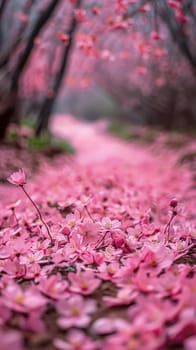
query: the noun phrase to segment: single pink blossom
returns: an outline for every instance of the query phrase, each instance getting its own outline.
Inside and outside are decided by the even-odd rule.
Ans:
[[[83,296],[77,295],[71,295],[69,299],[65,300],[60,300],[56,305],[56,307],[58,312],[61,316],[57,321],[58,325],[62,328],[79,327],[85,327],[89,324],[90,320],[90,314],[96,311],[96,302],[93,300],[84,300]]]
[[[93,331],[97,334],[101,334],[102,335],[112,333],[118,330],[120,330],[126,328],[128,322],[119,318],[109,318],[105,317],[97,319],[95,322],[94,322],[92,327]]]
[[[0,349],[3,350],[24,350],[22,336],[19,332],[15,331],[11,331],[7,332],[3,331],[1,332],[0,330]]]
[[[98,342],[85,335],[84,333],[79,330],[70,330],[67,336],[67,340],[65,341],[61,339],[55,339],[54,341],[54,347],[60,350],[96,350]]]
[[[3,301],[6,306],[11,309],[18,312],[30,312],[38,310],[42,311],[45,307],[47,300],[39,293],[35,287],[31,287],[24,291],[20,286],[14,283],[12,283],[5,288],[2,293],[3,297]]]
[[[24,264],[18,263],[20,262],[16,259],[12,261],[11,260],[7,260],[4,265],[4,269],[3,267],[4,272],[11,276],[11,277],[15,278],[24,277],[26,273],[26,266]]]
[[[179,318],[178,322],[174,324],[169,327],[168,332],[169,338],[173,340],[178,343],[180,343],[185,340],[187,336],[191,337],[196,335],[196,327],[195,308],[193,307],[187,307],[182,310],[179,316]]]
[[[50,242],[52,246],[54,243],[48,224],[43,220],[41,212],[39,208],[26,190],[24,186],[24,185],[26,182],[26,176],[24,170],[21,168],[16,172],[11,175],[7,179],[9,182],[15,185],[20,186],[24,193],[30,201],[34,207],[38,214],[40,220],[44,226],[50,239]]]
[[[39,311],[37,312],[36,310],[34,313],[34,311],[30,313],[29,313],[27,318],[25,314],[25,317],[21,318],[20,323],[20,327],[24,330],[25,330],[36,333],[42,333],[46,331],[46,329],[44,321],[43,321]]]
[[[115,231],[120,229],[121,225],[120,221],[116,220],[112,220],[108,217],[103,217],[100,223],[100,231],[102,232],[111,231]]]
[[[108,307],[110,307],[122,305],[128,305],[137,299],[138,295],[138,292],[130,290],[132,289],[128,287],[126,287],[119,290],[116,297],[108,296],[104,296],[103,298],[104,304]]]
[[[8,182],[9,182],[14,185],[19,186],[23,186],[26,182],[26,176],[25,172],[23,168],[20,169],[12,174],[7,178]]]
[[[87,271],[81,271],[77,273],[72,273],[71,271],[68,275],[69,280],[71,283],[70,287],[69,287],[71,291],[78,293],[80,293],[84,295],[88,295],[93,293],[99,286],[101,282],[98,278],[96,278],[93,271],[89,270]]]
[[[42,278],[40,279],[40,283],[38,287],[41,292],[50,297],[54,299],[60,299],[65,298],[66,294],[66,290],[68,285],[68,282],[62,279],[59,273],[56,275],[51,275],[50,277],[46,278]]]
[[[11,317],[11,310],[6,307],[3,302],[4,301],[0,299],[0,326],[4,325]]]
[[[110,280],[110,281],[114,279],[116,274],[119,270],[119,264],[117,262],[113,262],[108,264],[105,263],[101,264],[98,268],[98,274],[99,278],[103,279],[104,280]]]
[[[91,219],[87,218],[86,217],[80,225],[81,233],[83,239],[83,243],[84,245],[88,244],[92,244],[97,242],[97,240],[99,232],[99,225],[98,223],[94,223]]]
[[[185,350],[195,350],[196,348],[196,335],[192,336],[186,339],[184,343]]]

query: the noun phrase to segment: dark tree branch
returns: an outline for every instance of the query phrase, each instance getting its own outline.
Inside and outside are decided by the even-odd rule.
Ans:
[[[0,69],[4,67],[10,60],[19,46],[23,39],[24,35],[23,35],[25,31],[27,24],[26,22],[22,22],[18,32],[12,43],[8,49],[0,58]],[[28,15],[30,14],[31,9],[35,2],[35,0],[27,0],[23,10],[23,14]]]
[[[4,13],[4,11],[6,7],[7,0],[1,0],[0,5],[0,23],[1,25],[3,15]],[[2,31],[0,26],[0,46],[1,48],[2,36]]]
[[[126,14],[124,15],[124,19],[126,19],[134,16],[139,12],[140,8],[146,4],[151,2],[151,0],[141,0],[139,4],[137,4],[136,8],[133,10],[128,10]]]
[[[0,18],[1,20],[4,11],[7,0],[1,0],[0,5]]]
[[[178,46],[184,56],[189,62],[193,70],[194,74],[196,74],[196,58],[193,53],[192,53],[188,43],[190,41],[189,40],[184,31],[183,28],[182,24],[178,22],[172,9],[169,8],[167,2],[164,0],[162,0],[161,5],[162,5],[160,9],[159,10],[159,14],[160,18],[164,21],[168,28],[170,32],[171,36],[173,40]]]
[[[17,89],[19,80],[20,77],[33,49],[34,45],[34,41],[37,36],[40,32],[41,30],[51,17],[53,13],[53,12],[59,3],[59,0],[52,0],[46,9],[42,11],[35,24],[31,32],[26,46],[24,50],[20,56],[12,78],[12,89]]]
[[[67,45],[65,46],[60,66],[53,83],[52,91],[53,93],[52,97],[48,97],[45,99],[38,116],[38,121],[36,131],[36,136],[40,135],[43,129],[47,128],[49,119],[50,116],[57,96],[61,85],[62,80],[68,68],[69,59],[71,52],[72,46],[73,48],[75,34],[77,27],[78,24],[73,11],[72,19],[70,25],[69,31],[67,33],[69,37],[69,41]],[[78,0],[76,3],[75,8],[76,9],[80,7],[82,3],[82,0]]]
[[[195,23],[196,21],[196,13],[194,9],[194,0],[191,0],[187,1],[185,4],[184,2],[183,9],[184,13],[187,14],[189,14],[193,19]]]
[[[16,40],[12,43],[12,45],[5,54],[0,57],[0,69],[1,69],[6,66],[6,65],[9,61],[10,58],[16,50],[19,45],[20,44],[22,39],[21,37],[18,37],[14,39]]]

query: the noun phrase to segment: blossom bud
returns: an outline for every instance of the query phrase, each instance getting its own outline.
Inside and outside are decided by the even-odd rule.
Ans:
[[[100,252],[95,252],[93,256],[94,260],[94,262],[98,265],[102,264],[102,263],[104,260],[104,254]]]
[[[178,203],[177,199],[175,198],[173,198],[170,202],[170,207],[175,208],[177,207]]]

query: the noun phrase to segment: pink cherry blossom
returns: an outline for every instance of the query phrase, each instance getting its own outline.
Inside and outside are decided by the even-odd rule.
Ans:
[[[91,222],[93,221],[89,218],[85,218],[81,224],[80,223],[81,234],[83,238],[83,243],[86,244],[92,244],[97,242],[99,235],[99,224],[97,223]]]
[[[97,342],[93,341],[90,337],[87,336],[82,332],[78,330],[72,330],[68,333],[67,337],[67,341],[66,341],[59,339],[55,339],[54,341],[54,345],[57,349],[62,350],[96,350],[97,348]]]
[[[4,303],[7,307],[13,310],[20,312],[31,312],[35,310],[42,310],[45,308],[46,302],[45,298],[37,291],[35,287],[32,287],[24,291],[19,287],[19,285],[13,283],[11,284],[10,284],[2,291]]]
[[[20,326],[23,330],[28,331],[35,333],[42,333],[46,331],[46,328],[44,322],[40,316],[40,311],[34,311],[30,313],[29,313],[27,317],[21,318],[20,322]]]
[[[9,332],[2,331],[4,332],[0,332],[1,346],[1,350],[13,350],[11,349],[20,350],[24,350],[22,337],[20,333],[17,331],[7,331]]]
[[[23,186],[26,182],[26,176],[25,172],[23,168],[20,169],[16,172],[15,172],[8,177],[7,180],[12,184],[18,186]]]
[[[68,286],[68,282],[67,281],[63,281],[59,273],[58,275],[53,275],[47,278],[40,278],[39,281],[38,289],[43,293],[48,296],[54,299],[60,299],[65,298],[66,294],[66,290]]]
[[[116,297],[108,296],[104,296],[103,298],[104,304],[108,307],[118,306],[123,305],[129,305],[129,304],[137,299],[138,294],[136,291],[132,291],[130,288],[126,287],[121,289],[120,289],[117,294]]]
[[[170,326],[168,330],[168,334],[172,341],[175,342],[181,342],[187,338],[187,337],[194,336],[196,335],[196,325],[195,312],[195,308],[189,307],[185,308],[184,308],[180,315],[180,321],[175,324]]]
[[[112,333],[127,327],[127,323],[125,320],[114,318],[115,319],[105,318],[100,318],[94,322],[92,328],[94,333],[95,332],[97,334],[102,334],[100,335],[108,334]]]
[[[4,301],[0,299],[0,326],[4,325],[11,317],[11,312],[9,308],[7,308],[3,302]]]
[[[148,267],[153,274],[159,274],[163,268],[169,268],[172,264],[174,256],[174,252],[164,246],[158,246],[153,248],[151,247],[146,247],[142,248],[141,253],[142,251],[142,255],[141,259],[144,261],[141,263],[144,268]]]
[[[196,336],[191,336],[193,337],[189,337],[185,340],[184,344],[185,346],[185,350],[194,350],[196,345]]]
[[[84,300],[83,296],[78,295],[74,295],[67,299],[66,300],[62,300],[57,303],[56,306],[58,312],[61,316],[57,321],[58,325],[62,328],[66,329],[72,327],[72,326],[77,327],[81,327],[81,328],[85,327],[89,324],[90,320],[90,314],[95,312],[96,310],[96,304],[94,300]]]
[[[108,264],[105,263],[101,264],[98,268],[99,273],[98,274],[99,278],[103,279],[104,280],[111,280],[115,279],[115,274],[118,273],[119,268],[119,264],[117,262],[113,262]]]
[[[80,293],[84,295],[89,295],[93,293],[99,286],[101,283],[101,281],[97,278],[94,275],[93,271],[89,270],[85,271],[79,271],[78,273],[74,273],[70,272],[68,275],[69,280],[71,284],[69,288],[72,292]]]
[[[120,229],[121,226],[120,221],[116,220],[112,220],[108,217],[103,217],[100,224],[101,231],[105,232],[106,231],[114,231]]]

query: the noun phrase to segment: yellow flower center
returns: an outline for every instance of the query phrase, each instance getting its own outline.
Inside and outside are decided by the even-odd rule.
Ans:
[[[80,283],[80,287],[84,290],[88,289],[88,282],[86,281],[81,281]]]
[[[80,310],[77,306],[73,306],[71,310],[72,317],[73,316],[79,316],[80,314]]]
[[[153,267],[157,267],[158,265],[158,263],[156,259],[153,259],[151,262],[151,266]]]
[[[20,294],[21,295],[17,295],[14,300],[16,300],[14,301],[18,304],[22,304],[23,303],[25,299],[24,295]]]

